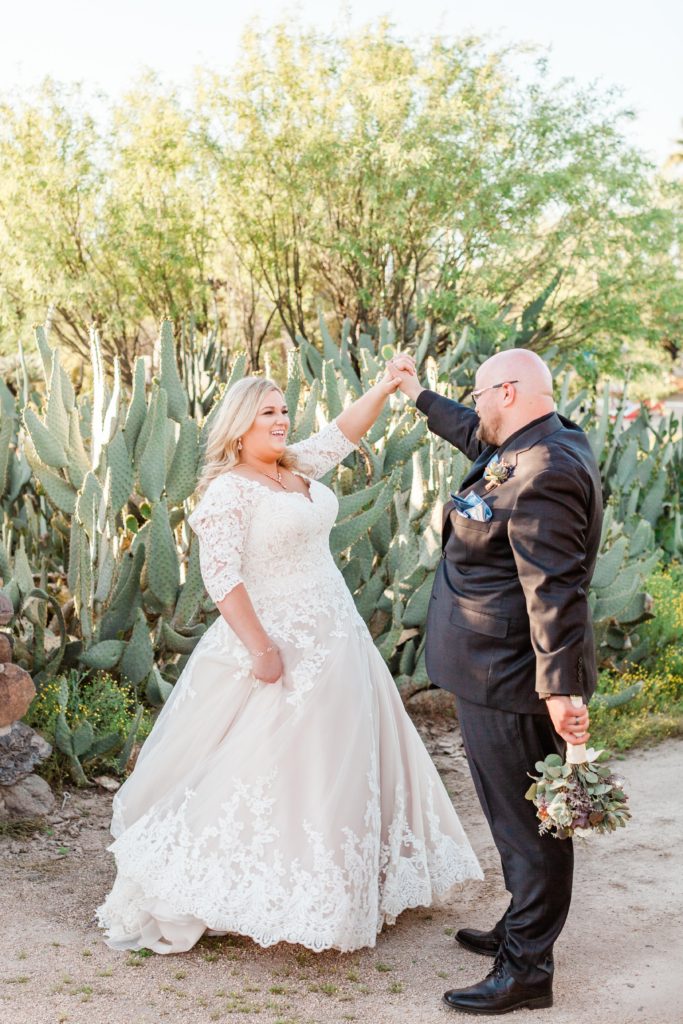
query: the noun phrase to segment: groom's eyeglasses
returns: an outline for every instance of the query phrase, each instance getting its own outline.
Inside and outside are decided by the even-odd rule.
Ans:
[[[501,388],[507,384],[511,384],[518,383],[518,380],[509,380],[511,381],[506,381],[480,389],[474,390],[470,393],[470,397],[476,407],[478,397],[483,393],[488,390]]]

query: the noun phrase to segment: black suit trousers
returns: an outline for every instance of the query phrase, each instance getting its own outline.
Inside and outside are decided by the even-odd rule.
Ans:
[[[475,787],[500,855],[506,888],[511,896],[510,906],[495,928],[501,937],[503,956],[512,975],[519,980],[530,984],[547,978],[553,971],[553,945],[563,927],[570,906],[573,872],[573,852],[571,840],[559,840],[539,833],[535,806],[523,796],[531,783],[527,773],[535,770],[533,765],[553,751],[565,755],[565,745],[555,731],[547,714],[520,714],[475,704],[458,697],[456,701],[461,732]]]

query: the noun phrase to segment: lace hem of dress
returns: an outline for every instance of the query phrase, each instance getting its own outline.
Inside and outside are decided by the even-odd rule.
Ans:
[[[110,846],[117,859],[118,877],[106,901],[97,910],[98,921],[114,944],[136,939],[146,919],[153,917],[155,901],[163,906],[162,919],[195,919],[211,930],[245,933],[264,947],[280,941],[296,942],[315,950],[334,948],[346,951],[373,945],[384,923],[392,923],[404,909],[430,905],[460,881],[484,877],[467,839],[460,843],[442,831],[434,805],[434,783],[430,779],[425,792],[427,836],[420,838],[413,834],[406,813],[406,795],[402,784],[397,788],[393,819],[381,840],[381,815],[375,756],[368,775],[369,791],[361,837],[348,827],[342,829],[343,841],[335,850],[307,821],[300,824],[308,851],[308,869],[302,864],[300,839],[293,844],[301,852],[288,862],[282,852],[284,840],[271,820],[276,797],[269,795],[278,770],[250,784],[233,778],[231,798],[221,805],[221,815],[209,826],[194,832],[190,824],[194,792],[188,789],[180,806],[164,815],[149,811]]]
[[[442,900],[455,885],[482,877],[478,863],[468,847],[453,844],[451,869],[436,877],[432,876],[428,886],[419,877],[421,864],[415,864],[415,858],[403,857],[395,867],[396,876],[401,879],[401,887],[393,892],[390,898],[382,898],[375,926],[362,930],[350,928],[346,931],[331,927],[322,915],[318,921],[297,922],[298,897],[293,892],[291,906],[283,911],[276,923],[267,913],[260,921],[252,908],[223,915],[204,902],[176,905],[172,899],[163,900],[165,915],[170,911],[179,918],[195,918],[210,932],[239,934],[250,938],[263,949],[282,942],[301,945],[317,953],[331,948],[345,953],[373,946],[384,925],[393,925],[404,910],[433,906],[435,898]],[[135,940],[154,901],[137,880],[119,874],[114,887],[107,900],[96,911],[97,922],[112,943],[126,944],[126,948],[145,945]]]

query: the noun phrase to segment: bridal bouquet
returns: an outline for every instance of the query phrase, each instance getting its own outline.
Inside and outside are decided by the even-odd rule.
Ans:
[[[622,780],[613,775],[611,767],[599,759],[604,752],[586,748],[585,744],[568,744],[565,764],[559,754],[551,754],[534,765],[540,776],[528,773],[533,783],[524,796],[536,805],[540,834],[551,834],[556,838],[563,839],[613,831],[618,827],[624,827],[631,816]],[[582,706],[582,698],[573,695],[570,702],[578,708]]]
[[[608,763],[597,763],[601,752],[583,749],[583,759],[577,762],[577,755],[581,756],[578,746],[568,747],[568,761],[564,764],[559,754],[550,754],[542,761],[536,762],[535,768],[540,773],[537,777],[529,773],[534,782],[525,795],[536,807],[540,833],[563,839],[575,836],[584,837],[594,833],[606,833],[625,826],[631,815],[622,781],[613,775]]]

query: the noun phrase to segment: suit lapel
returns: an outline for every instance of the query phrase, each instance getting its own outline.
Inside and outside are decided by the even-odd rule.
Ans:
[[[461,493],[483,476],[484,469],[497,449],[492,445],[485,447],[473,464],[461,483],[458,493]]]
[[[515,467],[519,454],[528,450],[544,438],[562,429],[563,424],[557,413],[553,414],[541,422],[531,426],[520,433],[511,441],[499,449],[500,458]]]

